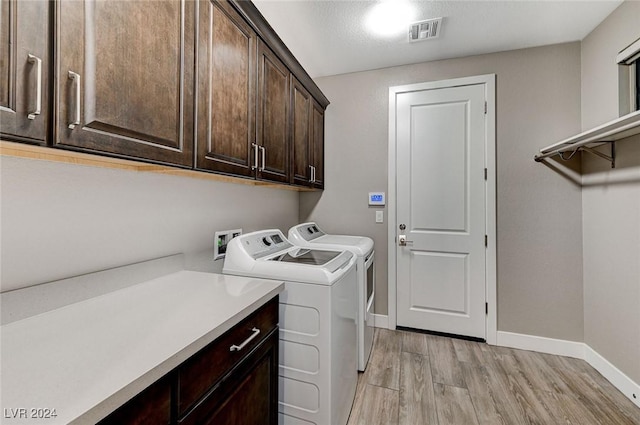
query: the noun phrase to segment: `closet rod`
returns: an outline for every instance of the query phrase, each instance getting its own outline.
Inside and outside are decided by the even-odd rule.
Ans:
[[[539,162],[545,158],[560,154],[564,152],[577,150],[582,147],[589,144],[598,142],[605,143],[609,143],[616,140],[603,140],[610,136],[620,133],[638,126],[638,122],[632,122],[620,127],[616,127],[616,128],[603,133],[599,133],[582,141],[573,143],[569,142],[561,142],[546,148],[541,149],[540,153],[534,156],[534,161]]]

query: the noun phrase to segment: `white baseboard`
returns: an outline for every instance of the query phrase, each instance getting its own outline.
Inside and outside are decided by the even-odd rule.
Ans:
[[[378,328],[383,328],[388,329],[389,320],[388,315],[374,314],[373,313],[374,322],[374,326]]]
[[[585,344],[585,356],[584,360],[588,363],[608,380],[637,406],[640,407],[640,386],[602,356],[590,347]]]
[[[600,373],[637,406],[640,407],[640,386],[602,356],[585,343],[555,339],[537,336],[498,331],[497,336],[497,345],[507,347],[576,358],[584,360]]]
[[[500,346],[533,351],[582,359],[585,359],[585,344],[580,342],[576,342],[549,338],[508,332],[497,331],[497,345]]]

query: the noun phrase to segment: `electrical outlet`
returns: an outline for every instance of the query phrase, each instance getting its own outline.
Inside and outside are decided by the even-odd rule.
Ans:
[[[228,236],[227,232],[223,231],[216,231],[214,238],[214,260],[221,259],[219,258],[224,258],[226,252],[226,248],[228,241]]]
[[[225,257],[227,246],[230,240],[242,234],[242,229],[233,229],[235,230],[216,231],[214,237],[214,260],[220,259]]]

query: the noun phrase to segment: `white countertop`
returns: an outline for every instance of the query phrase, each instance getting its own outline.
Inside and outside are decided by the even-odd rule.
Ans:
[[[1,348],[1,424],[42,424],[94,423],[134,396],[239,322],[284,289],[284,283],[277,281],[186,271],[181,271],[2,326],[0,330]],[[31,409],[54,409],[58,417],[47,419],[33,418]],[[26,409],[26,418],[13,418],[24,412],[17,409]]]

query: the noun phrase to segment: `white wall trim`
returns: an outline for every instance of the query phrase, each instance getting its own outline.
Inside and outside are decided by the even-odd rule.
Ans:
[[[373,314],[374,323],[374,327],[381,328],[389,329],[389,319],[388,315],[377,314]]]
[[[526,350],[570,357],[581,359],[585,359],[585,344],[581,342],[576,342],[549,338],[530,335],[507,332],[501,331],[497,331],[497,345],[500,346]]]
[[[396,329],[397,322],[396,241],[396,136],[396,96],[402,92],[468,85],[485,84],[485,98],[487,102],[486,127],[485,166],[488,172],[485,191],[486,203],[486,233],[489,238],[486,254],[486,277],[485,298],[488,305],[488,313],[486,317],[486,339],[489,344],[497,344],[497,260],[496,247],[497,243],[496,198],[496,105],[495,97],[496,87],[496,74],[488,74],[475,76],[390,87],[389,91],[388,180],[387,198],[388,212],[387,228],[388,232],[388,329]]]
[[[585,343],[548,338],[530,335],[499,331],[497,333],[497,345],[507,347],[576,358],[585,360],[590,365],[600,373],[637,406],[640,407],[640,385],[634,381]]]
[[[585,344],[585,356],[584,360],[588,363],[608,380],[637,406],[640,407],[640,385],[634,381],[594,350],[589,346]],[[636,397],[633,397],[634,393]]]

